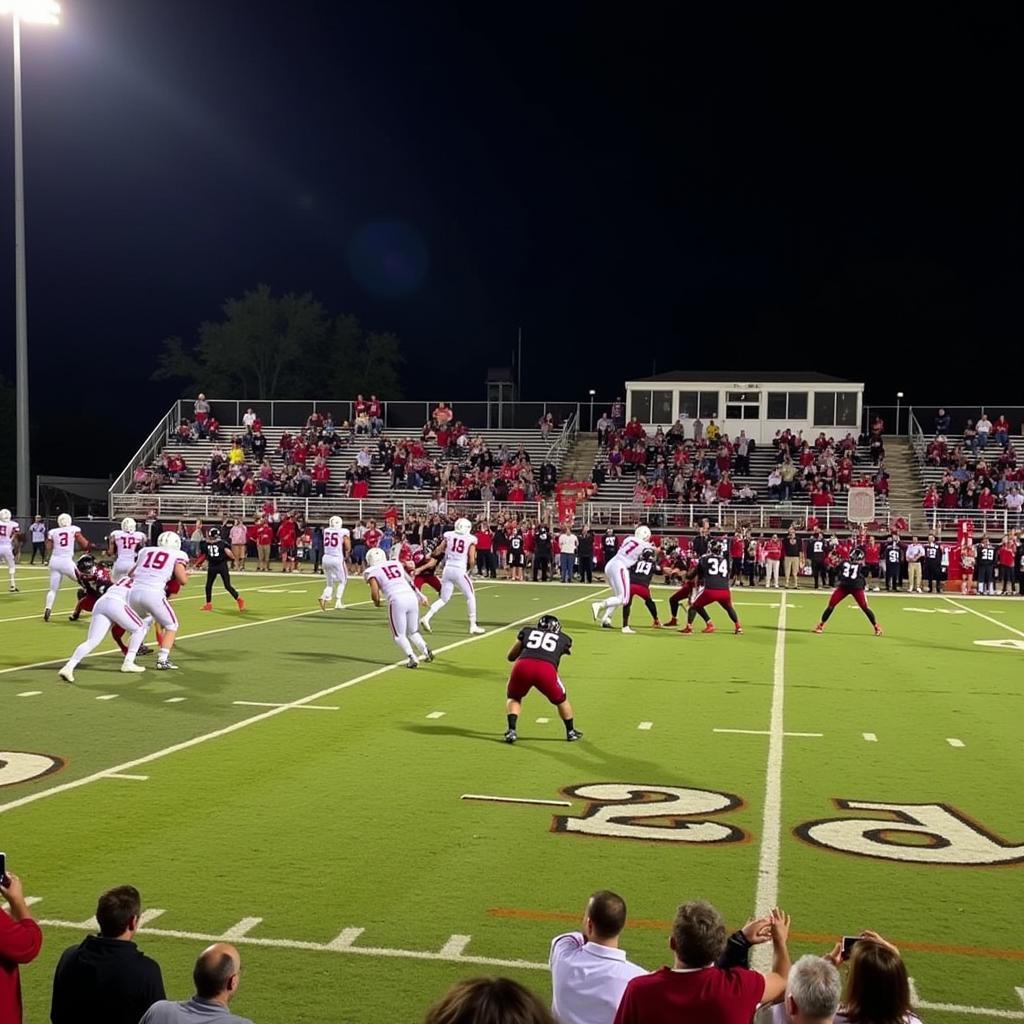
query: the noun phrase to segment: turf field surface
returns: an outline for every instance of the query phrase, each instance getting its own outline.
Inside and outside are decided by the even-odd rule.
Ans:
[[[631,958],[653,968],[667,961],[666,931],[677,902],[709,897],[734,925],[776,900],[794,916],[793,953],[826,950],[837,936],[873,927],[902,946],[926,1020],[1024,1019],[1018,994],[1024,953],[1013,908],[1020,905],[1024,815],[1019,798],[1024,600],[869,595],[887,635],[877,639],[851,601],[838,608],[823,637],[811,633],[827,595],[735,590],[745,635],[733,637],[719,608],[713,637],[652,630],[643,605],[633,604],[634,637],[598,628],[588,603],[605,590],[577,585],[480,583],[477,596],[485,636],[469,638],[460,597],[433,619],[436,663],[408,671],[363,583],[350,582],[345,611],[318,612],[319,576],[240,576],[247,612],[215,593],[215,612],[201,614],[198,578],[174,601],[182,621],[177,672],[124,676],[109,652],[83,661],[73,687],[58,681],[55,670],[85,634],[85,622],[69,623],[70,590],[63,591],[49,625],[40,619],[45,577],[24,572],[0,607],[0,681],[4,702],[0,749],[39,757],[0,755],[0,845],[34,897],[46,937],[43,954],[22,975],[30,1020],[46,1020],[52,970],[61,950],[85,933],[100,890],[129,880],[140,887],[150,916],[137,941],[162,964],[169,996],[187,997],[192,959],[206,942],[228,935],[243,951],[243,985],[233,1008],[258,1022],[289,1021],[415,1022],[453,980],[478,972],[509,973],[546,994],[546,950],[552,934],[575,926],[588,892],[609,886],[627,897],[631,922],[623,941]],[[517,746],[503,744],[505,655],[520,624],[554,609],[576,642],[561,670],[585,740],[568,745],[555,711],[535,693],[525,698]],[[468,794],[569,804],[462,800]],[[664,618],[668,590],[655,591]]]

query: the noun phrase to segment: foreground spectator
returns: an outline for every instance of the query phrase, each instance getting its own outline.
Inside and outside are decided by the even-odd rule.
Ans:
[[[4,1024],[22,1024],[22,999],[20,981],[19,965],[29,963],[35,959],[42,947],[42,931],[30,915],[19,876],[8,872],[0,881],[0,895],[9,903],[9,911],[0,910],[0,1021]]]
[[[908,974],[898,949],[873,931],[863,931],[849,958],[849,971],[842,1000],[834,1024],[921,1024],[919,1018],[912,1012]],[[829,957],[834,964],[841,960],[842,946],[838,942]]]
[[[181,1003],[165,1000],[155,1003],[140,1020],[138,1024],[182,1024],[202,1020],[241,1024],[253,1024],[248,1019],[232,1014],[228,1006],[237,993],[240,979],[240,958],[236,947],[223,943],[217,943],[205,949],[196,962],[193,973],[196,996]]]
[[[614,1024],[654,1024],[682,1020],[732,1022],[749,1021],[760,1002],[774,1002],[784,994],[790,966],[787,948],[789,917],[778,908],[773,909],[770,920],[774,954],[772,972],[766,975],[740,967],[721,968],[715,964],[726,951],[728,942],[724,922],[716,909],[706,902],[696,901],[680,906],[673,923],[670,946],[676,956],[673,968],[665,967],[651,974],[635,978],[627,984]]]
[[[756,1024],[832,1024],[838,1005],[841,989],[841,983],[838,971],[829,958],[805,955],[792,966],[787,983],[786,995],[783,1002],[772,1007],[762,1007],[755,1019]]]
[[[99,933],[68,949],[62,954],[55,973],[50,1017],[52,1024],[77,1024],[83,1020],[102,1021],[106,1024],[137,1024],[139,1019],[155,1002],[166,999],[160,966],[140,951],[133,940],[140,924],[141,898],[137,888],[129,885],[111,889],[100,896],[96,911]]]
[[[557,936],[552,942],[549,957],[552,979],[552,1012],[560,1024],[611,1024],[626,986],[631,979],[647,973],[644,969],[627,960],[625,952],[619,948],[619,938],[626,924],[626,903],[620,896],[610,891],[598,891],[591,896],[584,911],[582,932],[570,932]]]
[[[458,982],[443,999],[428,1011],[423,1024],[556,1024],[554,1019],[537,996],[516,981],[502,978],[478,978]]]

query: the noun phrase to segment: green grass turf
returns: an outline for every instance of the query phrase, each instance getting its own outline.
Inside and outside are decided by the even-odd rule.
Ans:
[[[85,922],[101,889],[130,880],[141,888],[146,906],[165,910],[151,927],[187,937],[140,933],[139,945],[161,962],[170,996],[187,997],[192,960],[204,944],[247,917],[263,918],[246,937],[325,945],[349,928],[362,928],[353,947],[379,951],[367,955],[240,942],[245,972],[235,1010],[260,1022],[295,1021],[415,1022],[454,979],[482,972],[507,973],[548,994],[544,970],[398,956],[397,952],[436,953],[455,936],[471,936],[462,955],[543,964],[551,935],[572,927],[590,890],[610,886],[626,895],[633,924],[623,940],[632,958],[653,968],[667,960],[665,923],[680,900],[706,896],[735,924],[755,909],[769,736],[712,731],[770,727],[779,595],[735,591],[746,635],[733,638],[721,610],[711,611],[722,632],[711,637],[650,630],[644,607],[634,606],[635,637],[598,629],[590,618],[588,590],[577,585],[480,585],[478,599],[486,636],[469,640],[461,597],[435,618],[432,646],[458,645],[418,671],[382,668],[398,660],[383,613],[364,603],[344,612],[312,613],[322,580],[276,574],[239,580],[250,607],[243,617],[222,594],[213,613],[201,613],[197,579],[176,600],[182,624],[177,673],[119,674],[116,655],[88,658],[71,688],[56,678],[56,664],[3,673],[0,749],[52,753],[68,761],[60,773],[0,789],[0,846],[40,903],[34,911],[43,921]],[[1013,908],[1020,905],[1022,865],[970,867],[903,863],[822,849],[793,834],[798,825],[818,819],[886,816],[836,809],[834,799],[948,804],[1009,843],[1024,843],[1020,779],[1022,651],[979,647],[974,640],[1024,639],[1024,600],[949,601],[907,596],[872,599],[887,635],[879,640],[853,605],[837,610],[824,637],[811,634],[825,595],[789,594],[784,644],[785,730],[824,735],[784,738],[778,899],[794,918],[793,952],[825,949],[825,938],[872,927],[900,942],[923,1001],[1020,1011],[1022,945]],[[552,830],[557,814],[580,817],[588,802],[573,797],[569,808],[461,801],[467,792],[558,800],[566,788],[599,782],[682,787],[734,795],[737,808],[696,818],[742,829],[743,841],[715,844],[582,835]],[[516,632],[506,624],[570,602],[558,614],[576,642],[561,670],[586,739],[567,745],[553,709],[535,693],[526,698],[517,747],[503,744],[505,654]],[[23,572],[21,594],[2,597],[0,620],[0,669],[65,657],[85,634],[84,624],[65,621],[71,595],[65,592],[49,625],[38,618],[45,582]],[[47,1020],[50,981],[58,953],[85,932],[50,924],[41,958],[23,971],[29,1021]],[[14,802],[261,715],[262,720],[125,771],[148,781],[102,779],[11,808]],[[295,701],[377,672],[311,702],[338,710],[273,710],[232,703]],[[985,1020],[962,1012],[925,1009],[925,1020]],[[366,586],[354,579],[345,598],[365,603]]]

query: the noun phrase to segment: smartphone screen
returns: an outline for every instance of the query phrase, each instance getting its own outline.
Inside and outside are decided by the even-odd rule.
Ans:
[[[853,948],[860,940],[860,938],[856,936],[844,936],[842,942],[842,958],[844,961],[849,959],[852,953]]]
[[[4,852],[0,852],[0,884],[6,885],[6,855]]]

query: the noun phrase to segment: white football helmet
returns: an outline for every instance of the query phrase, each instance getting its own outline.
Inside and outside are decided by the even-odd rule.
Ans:
[[[58,527],[68,527],[72,525],[72,518],[68,513],[63,513],[58,516],[57,521]]]
[[[0,522],[8,522],[12,519],[12,515],[9,509],[4,508],[0,510]]]
[[[137,526],[136,520],[131,517],[126,517],[121,522],[121,530],[127,533],[132,533],[136,532]]]
[[[466,518],[463,517],[456,520],[454,526],[454,532],[464,536],[470,534],[472,526],[471,522]]]
[[[649,541],[651,537],[651,531],[649,527],[645,525],[639,525],[634,532],[634,537],[642,543],[645,543]]]
[[[368,549],[365,558],[366,565],[371,568],[380,566],[386,563],[387,559],[386,553],[381,548],[376,547]]]
[[[339,529],[343,526],[343,521],[341,517],[337,515],[333,515],[335,516],[331,516],[328,522],[329,527],[335,529]]]
[[[176,531],[164,531],[158,537],[157,542],[157,546],[175,551],[180,550],[181,544],[181,537]]]

